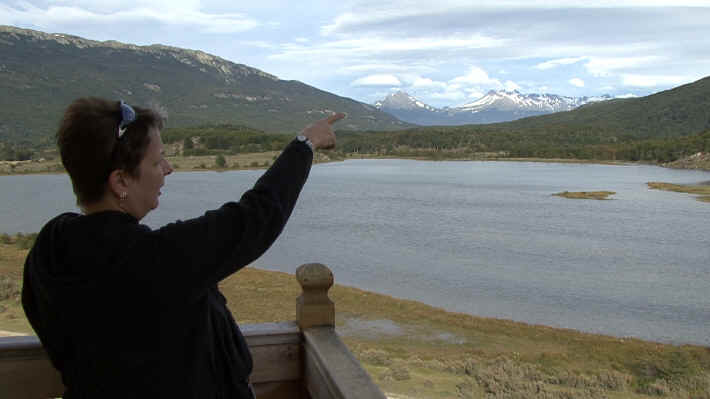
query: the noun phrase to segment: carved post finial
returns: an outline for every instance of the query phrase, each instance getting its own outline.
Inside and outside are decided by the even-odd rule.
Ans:
[[[335,326],[335,307],[333,302],[329,299],[327,294],[334,281],[333,275],[330,269],[323,264],[315,263],[301,265],[296,272],[296,277],[302,288],[302,293],[297,299],[297,311],[296,316],[298,325],[302,329],[317,326]]]

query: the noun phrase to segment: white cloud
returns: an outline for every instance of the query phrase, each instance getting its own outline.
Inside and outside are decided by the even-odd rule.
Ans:
[[[509,80],[505,82],[504,86],[507,91],[521,90],[521,86],[512,81]]]
[[[75,25],[90,24],[107,26],[112,25],[148,24],[155,23],[162,25],[183,26],[186,30],[195,29],[203,33],[215,33],[226,34],[242,32],[253,29],[260,25],[258,21],[238,13],[206,13],[192,7],[180,7],[178,3],[163,7],[152,3],[147,4],[125,5],[112,11],[102,11],[109,6],[100,3],[98,8],[82,8],[75,6],[50,6],[46,8],[37,7],[28,3],[22,3],[19,7],[0,5],[0,22],[12,24],[29,24],[41,27],[50,27],[60,25]]]
[[[669,85],[676,85],[693,82],[694,79],[687,76],[667,75],[651,75],[629,74],[624,74],[622,77],[622,83],[624,86],[641,87],[655,87]]]
[[[239,43],[242,45],[251,47],[255,47],[263,49],[275,49],[275,44],[264,41],[255,40],[253,41],[240,41]]]
[[[359,74],[363,72],[368,72],[375,71],[384,73],[387,72],[396,72],[400,73],[409,72],[415,72],[419,73],[432,72],[433,68],[424,66],[410,65],[402,65],[390,63],[362,63],[364,64],[347,65],[339,68],[337,72],[343,74]]]
[[[545,70],[551,69],[563,65],[568,65],[577,63],[587,58],[585,57],[572,57],[570,58],[564,58],[552,60],[537,64],[535,67],[536,69]]]
[[[434,99],[440,100],[455,101],[459,101],[465,99],[467,96],[463,92],[459,91],[446,91],[444,92],[433,93],[429,96]]]
[[[306,58],[336,58],[346,62],[350,60],[377,59],[396,57],[400,54],[415,54],[410,58],[414,60],[429,57],[436,60],[438,52],[455,51],[469,51],[473,49],[482,49],[492,47],[503,46],[505,40],[491,38],[480,35],[470,35],[463,37],[408,37],[401,38],[378,36],[371,36],[328,41],[311,46],[294,46],[284,45],[282,51],[269,57],[273,59],[285,59],[302,60]]]
[[[428,78],[418,77],[410,84],[414,88],[436,88],[445,89],[448,85],[444,82],[435,81]]]
[[[589,62],[585,63],[585,67],[589,73],[596,77],[603,77],[608,76],[614,71],[647,66],[656,64],[657,65],[665,60],[663,57],[653,56],[645,56],[641,57],[590,57]]]
[[[456,83],[474,85],[490,85],[501,86],[501,82],[497,79],[489,77],[488,73],[480,67],[472,66],[466,75],[463,75],[450,80],[450,83]]]
[[[585,82],[582,79],[578,78],[573,78],[568,81],[568,82],[574,86],[579,87],[581,87],[580,88],[585,86]]]
[[[470,99],[477,99],[482,97],[486,94],[481,91],[474,89],[468,89],[465,91],[469,94],[466,96]]]
[[[593,2],[586,0],[551,0],[532,2],[528,0],[478,0],[474,2],[467,0],[440,0],[433,2],[429,2],[414,0],[392,0],[385,2],[353,1],[348,11],[340,14],[329,24],[321,27],[321,34],[326,36],[350,31],[363,26],[378,26],[390,24],[394,21],[416,18],[433,18],[437,16],[486,11],[498,8],[510,9],[547,10],[556,8],[577,9],[592,8],[603,9],[637,7],[660,7],[667,6],[682,7],[686,6],[695,7],[708,7],[707,0],[597,0]]]
[[[350,86],[401,86],[401,82],[396,76],[388,74],[377,74],[375,75],[369,75],[358,79],[352,82]]]
[[[628,94],[616,95],[615,98],[625,99],[626,98],[634,98],[638,97],[637,95],[630,93],[626,93]]]

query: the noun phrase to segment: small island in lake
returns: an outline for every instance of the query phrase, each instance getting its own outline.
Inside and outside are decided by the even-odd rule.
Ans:
[[[586,192],[588,191],[574,192],[564,191],[553,195],[571,199],[583,199],[606,200],[611,195],[617,194],[612,191],[594,191]]]

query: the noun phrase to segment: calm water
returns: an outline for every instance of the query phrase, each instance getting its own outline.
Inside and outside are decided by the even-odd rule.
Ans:
[[[293,273],[299,264],[316,261],[329,265],[339,283],[424,302],[449,310],[622,336],[632,336],[665,342],[710,344],[710,205],[685,194],[647,190],[646,181],[689,183],[710,181],[710,172],[668,170],[659,167],[490,162],[429,162],[402,160],[361,160],[315,166],[289,224],[275,245],[255,265]],[[0,232],[38,231],[45,221],[61,211],[75,209],[68,176],[0,176]],[[238,198],[262,173],[257,171],[180,173],[170,176],[164,189],[160,208],[143,220],[153,228],[174,220],[196,216],[230,198]],[[563,191],[616,190],[612,201],[567,200],[550,194]]]

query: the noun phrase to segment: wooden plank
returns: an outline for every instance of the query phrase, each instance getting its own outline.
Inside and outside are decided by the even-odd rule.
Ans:
[[[253,384],[257,399],[310,399],[307,393],[302,386],[300,381],[286,381],[284,382],[274,382]]]
[[[248,338],[253,335],[262,336],[288,334],[300,334],[300,330],[295,321],[285,321],[281,322],[277,322],[241,325],[240,328],[244,336]]]
[[[336,334],[333,327],[315,327],[304,330],[305,368],[304,373],[305,385],[313,399],[385,399],[387,398]]]
[[[60,375],[51,365],[44,349],[36,336],[21,336],[17,337],[0,337],[0,398],[33,398],[55,396],[62,396],[64,389]],[[254,359],[254,370],[251,380],[256,383],[267,383],[281,381],[299,381],[302,377],[301,343],[302,336],[296,322],[282,322],[245,325],[242,329]]]
[[[39,340],[37,336],[13,336],[11,337],[0,337],[0,361],[7,359],[15,360],[18,359],[43,359],[48,357]]]
[[[266,323],[246,325],[240,327],[249,347],[264,345],[285,344],[300,344],[302,341],[302,336],[299,328],[296,323],[291,321],[291,322]]]
[[[300,380],[302,375],[301,345],[297,344],[286,344],[282,345],[270,345],[250,347],[254,363],[254,368],[250,380],[254,383]]]
[[[63,395],[65,388],[61,380],[60,374],[53,367],[47,359],[21,359],[16,361],[4,360],[0,361],[0,398],[27,399],[31,399],[55,397],[59,397]]]

